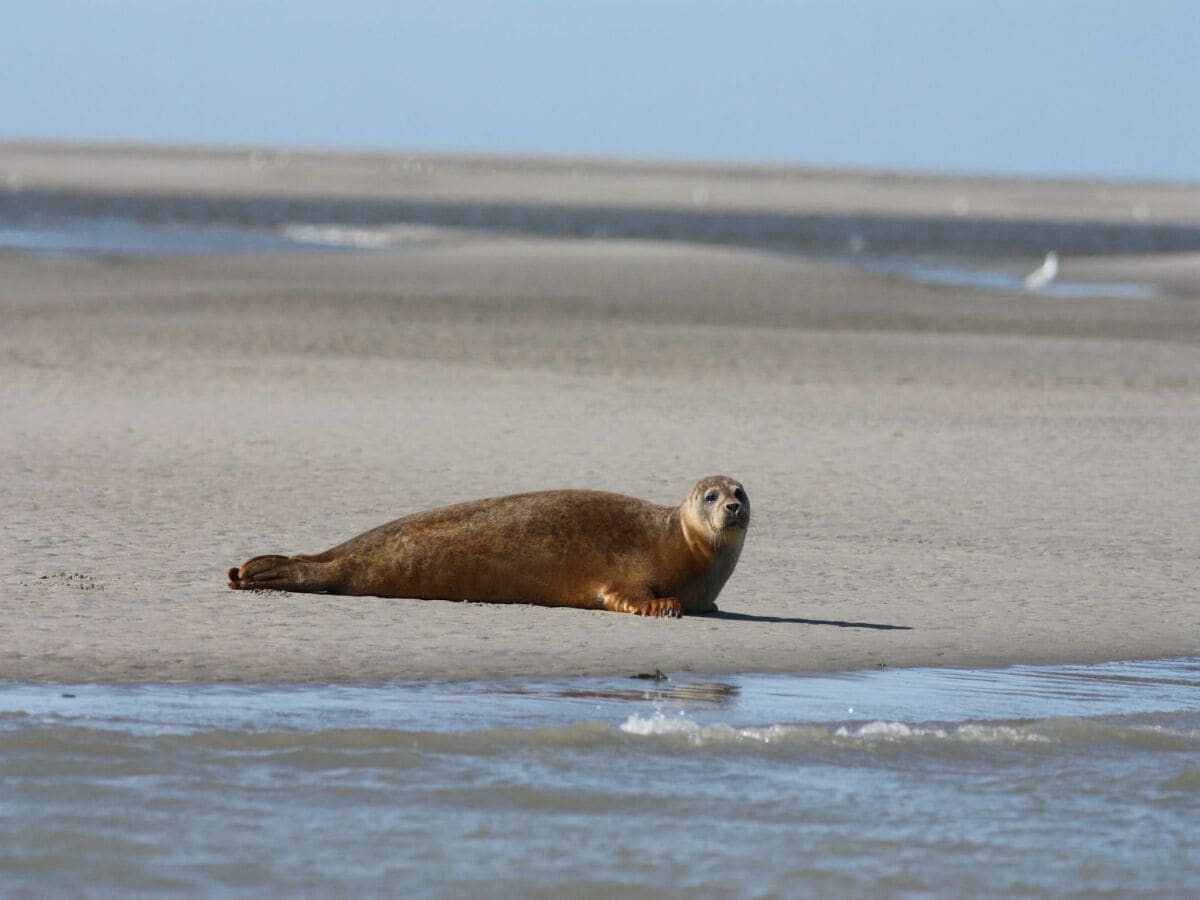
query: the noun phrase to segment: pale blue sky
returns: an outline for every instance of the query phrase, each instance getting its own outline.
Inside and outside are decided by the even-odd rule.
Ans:
[[[1006,173],[1200,179],[1200,4],[1191,0],[980,0],[713,2],[614,0],[609,2],[306,0],[0,0],[0,137],[52,137],[695,158]]]

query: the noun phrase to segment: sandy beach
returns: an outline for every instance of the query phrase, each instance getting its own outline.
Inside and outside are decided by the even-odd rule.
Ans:
[[[59,261],[0,251],[0,509],[0,679],[68,681],[269,681],[486,678],[545,675],[836,670],[894,666],[1069,662],[1200,655],[1200,255],[1064,258],[1063,277],[1149,283],[1155,297],[1005,295],[915,284],[807,258],[698,244],[547,238],[438,229],[401,251]],[[744,553],[714,616],[662,622],[596,611],[229,591],[224,569],[258,552],[318,552],[385,520],[454,501],[550,487],[597,487],[674,505],[697,478],[722,471],[744,481],[755,509]],[[0,189],[360,196],[693,206],[976,216],[1196,223],[1200,189],[1153,184],[1037,183],[789,170],[363,155],[184,150],[0,144]]]

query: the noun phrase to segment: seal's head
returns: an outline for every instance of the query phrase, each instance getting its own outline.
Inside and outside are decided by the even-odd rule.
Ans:
[[[750,504],[744,487],[736,480],[726,476],[711,476],[702,479],[693,487],[681,509],[685,530],[705,541],[715,548],[721,548],[732,544],[740,547],[750,520]]]

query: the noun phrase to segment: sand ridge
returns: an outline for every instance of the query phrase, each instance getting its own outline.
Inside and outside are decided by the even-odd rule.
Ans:
[[[982,665],[1200,654],[1200,463],[1200,279],[1193,259],[1076,262],[1108,279],[1125,264],[1167,288],[1154,300],[1018,298],[915,286],[802,260],[713,247],[474,236],[389,253],[68,263],[0,255],[0,455],[9,476],[0,481],[0,678],[27,680],[330,680],[672,672],[793,671],[899,665]],[[740,565],[719,600],[725,617],[654,621],[600,612],[228,591],[223,570],[254,552],[315,552],[387,519],[456,500],[547,487],[598,487],[676,504],[697,477],[722,470],[745,481],[756,512]]]

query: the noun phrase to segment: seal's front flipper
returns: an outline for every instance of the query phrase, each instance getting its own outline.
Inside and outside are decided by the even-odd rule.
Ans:
[[[629,613],[642,616],[680,618],[683,614],[682,602],[676,598],[657,598],[647,592],[646,596],[638,596],[619,591],[605,591],[601,599],[601,607],[608,611]]]
[[[234,589],[252,590],[261,589],[303,592],[321,592],[330,590],[332,586],[326,572],[326,565],[301,558],[278,555],[264,555],[251,558],[238,567],[228,569],[229,586]]]
[[[635,614],[655,617],[682,618],[683,614],[682,602],[676,598],[656,598],[644,603],[641,610],[635,610]]]

